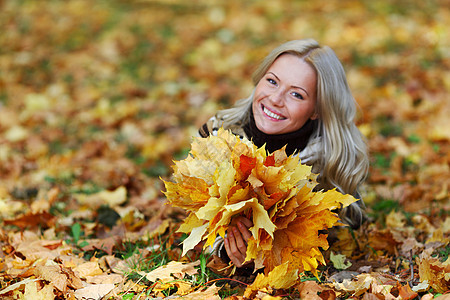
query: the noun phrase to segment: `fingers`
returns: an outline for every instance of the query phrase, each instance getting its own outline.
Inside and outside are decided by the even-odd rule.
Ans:
[[[249,226],[247,226],[240,221],[238,221],[237,225],[241,235],[247,245],[248,238],[249,240],[252,235],[251,232],[248,230]]]
[[[228,255],[230,259],[237,267],[241,267],[243,263],[245,260],[245,252],[243,255],[242,253],[239,249],[237,245],[235,236],[234,235],[234,231],[230,227],[224,240],[225,248]]]
[[[252,227],[253,225],[252,221],[247,218],[246,218],[242,216],[239,216],[235,218],[236,223],[242,222],[240,223],[242,223],[248,228]]]
[[[245,262],[247,247],[247,243],[248,239],[250,239],[252,235],[248,229],[254,225],[250,220],[242,216],[238,216],[233,220],[232,224],[227,231],[227,235],[224,240],[225,248],[230,259],[237,267],[241,267]]]
[[[244,239],[240,231],[235,227],[232,228],[234,238],[235,240],[236,246],[239,251],[244,257],[244,258],[246,257],[247,243],[247,239],[244,240]],[[247,231],[248,231],[245,227],[243,228]],[[242,224],[241,227],[243,226]]]

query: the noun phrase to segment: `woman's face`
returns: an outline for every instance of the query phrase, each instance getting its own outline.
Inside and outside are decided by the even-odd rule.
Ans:
[[[301,128],[308,120],[318,118],[315,112],[316,100],[316,88],[317,78],[315,70],[307,63],[297,56],[290,54],[284,54],[277,58],[265,74],[258,83],[256,87],[252,106],[255,122],[258,129],[267,134],[280,134],[292,132]]]

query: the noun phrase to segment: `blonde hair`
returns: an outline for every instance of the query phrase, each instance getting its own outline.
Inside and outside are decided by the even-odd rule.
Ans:
[[[318,163],[322,169],[319,177],[319,181],[322,188],[329,189],[336,187],[342,193],[357,195],[357,188],[366,178],[369,165],[365,140],[355,124],[356,102],[352,95],[346,79],[344,68],[332,49],[326,46],[321,46],[313,39],[288,41],[273,50],[263,61],[254,73],[252,78],[255,86],[266,73],[275,60],[280,56],[288,53],[298,56],[313,67],[317,74],[317,93],[316,112],[319,117],[319,127],[312,138],[321,137]],[[249,97],[238,101],[232,108],[219,111],[215,117],[223,120],[223,127],[228,128],[235,125],[242,126],[247,123],[251,112],[254,92]],[[341,211],[341,219],[352,226],[362,222],[365,213],[361,210],[362,200]]]

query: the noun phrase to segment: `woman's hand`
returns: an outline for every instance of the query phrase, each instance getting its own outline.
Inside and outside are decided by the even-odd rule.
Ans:
[[[224,240],[225,247],[227,254],[232,262],[238,267],[242,267],[244,263],[246,255],[247,247],[247,241],[252,235],[248,229],[254,225],[250,220],[244,217],[239,216],[233,220],[227,231],[227,235]]]

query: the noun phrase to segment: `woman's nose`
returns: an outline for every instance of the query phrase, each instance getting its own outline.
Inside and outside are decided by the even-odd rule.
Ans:
[[[275,91],[277,92],[273,92],[270,96],[270,100],[273,105],[277,106],[281,106],[283,103],[283,94],[279,91]]]

